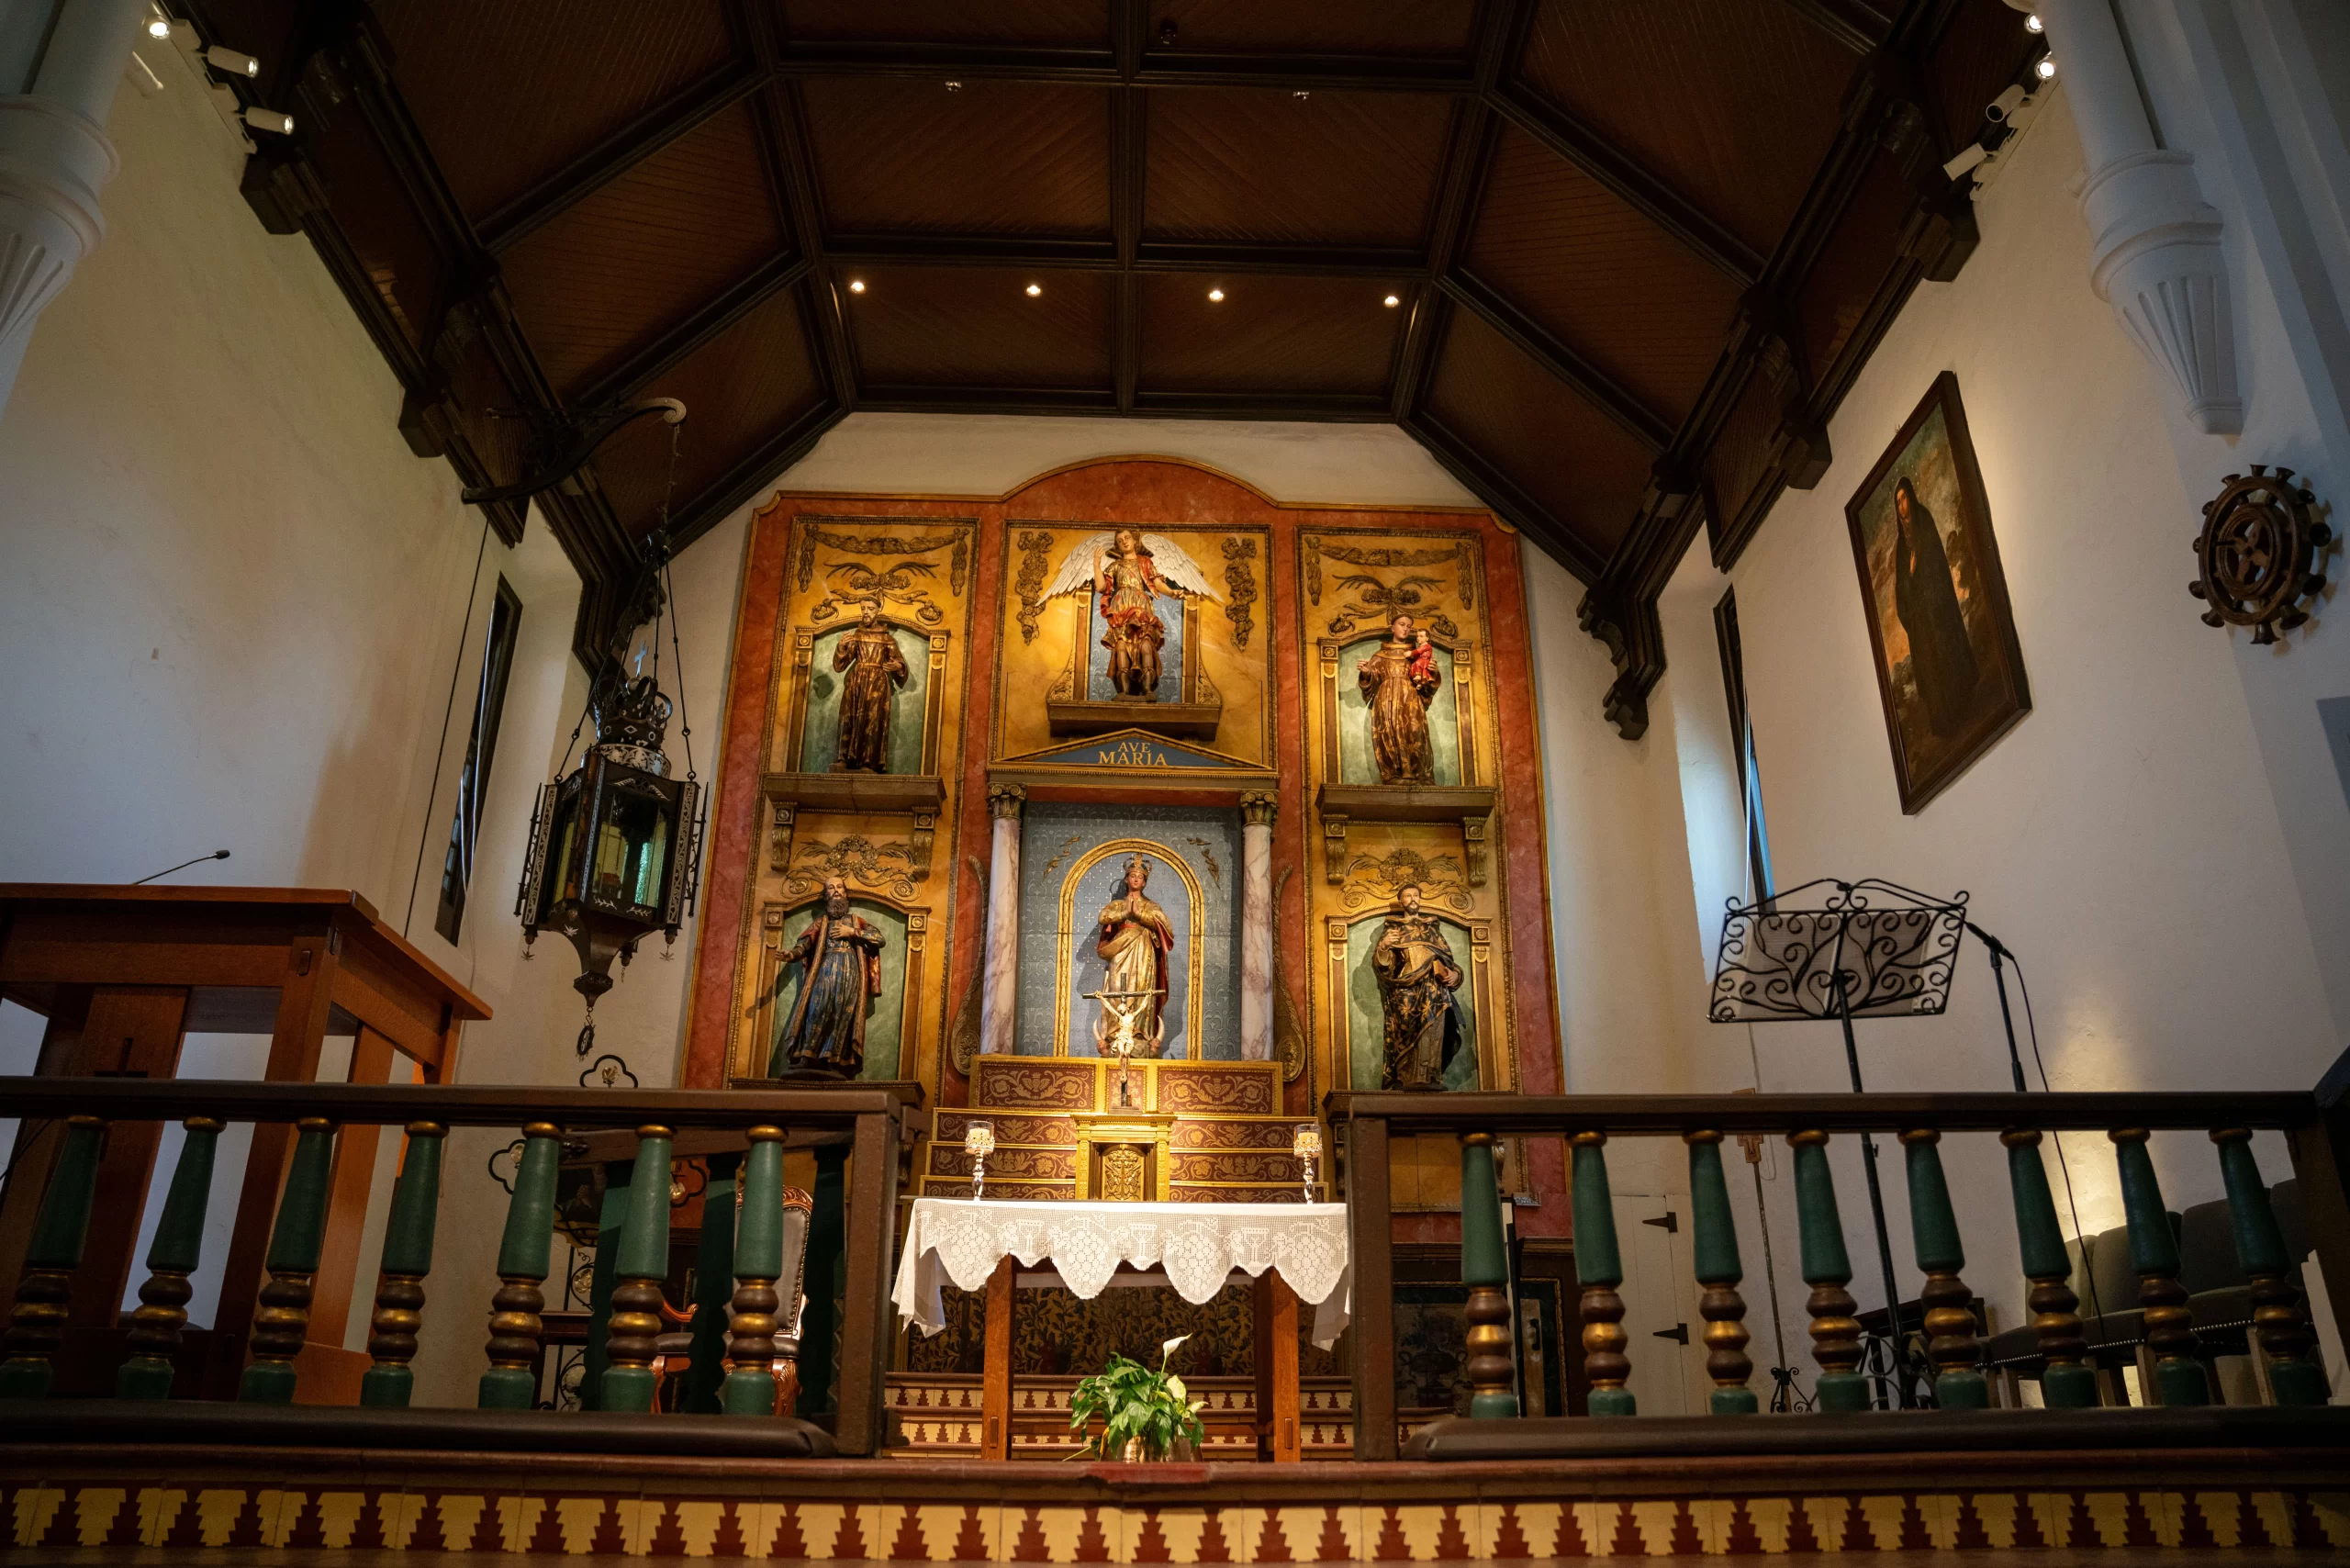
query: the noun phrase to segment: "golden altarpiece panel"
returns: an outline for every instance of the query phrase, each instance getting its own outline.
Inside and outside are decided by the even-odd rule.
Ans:
[[[705,958],[689,1057],[699,1064],[722,1010],[724,1070],[690,1081],[757,1081],[777,1069],[777,1029],[806,980],[800,952],[833,880],[878,950],[863,1075],[918,1082],[929,1123],[911,1159],[909,1194],[968,1193],[968,1126],[991,1124],[991,1198],[1297,1202],[1301,1172],[1291,1138],[1332,1091],[1389,1087],[1550,1092],[1559,1079],[1524,594],[1516,538],[1483,511],[1283,506],[1195,464],[1136,457],[1073,465],[997,498],[781,496],[759,515],[748,550],[718,846],[741,890],[724,973]],[[1457,1152],[1400,1144],[1397,1206],[1457,1206]],[[1545,1213],[1520,1215],[1528,1234],[1564,1232],[1564,1178],[1555,1148],[1509,1159],[1511,1184],[1541,1196]],[[884,740],[872,734],[870,700],[844,726],[841,668],[903,664]],[[712,886],[734,890],[714,857]]]
[[[947,979],[933,956],[932,932],[948,919],[951,879],[942,873],[940,830],[959,794],[958,761],[972,615],[976,518],[848,516],[806,511],[760,521],[789,528],[768,677],[768,710],[754,873],[744,879],[744,949],[737,962],[728,1035],[727,1076],[735,1082],[766,1079],[784,1068],[774,1045],[805,975],[785,954],[821,908],[828,878],[842,882],[853,912],[881,932],[879,991],[868,1012],[863,1079],[919,1080],[934,1070]],[[844,723],[845,641],[879,634],[894,646],[899,676],[876,756],[851,757]]]

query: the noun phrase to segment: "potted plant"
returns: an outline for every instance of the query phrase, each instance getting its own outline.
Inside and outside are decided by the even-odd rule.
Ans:
[[[1070,1396],[1071,1431],[1082,1431],[1098,1419],[1102,1428],[1074,1456],[1114,1457],[1128,1461],[1189,1460],[1205,1434],[1197,1413],[1206,1402],[1190,1400],[1182,1379],[1165,1369],[1169,1353],[1190,1337],[1186,1334],[1163,1341],[1160,1369],[1154,1370],[1113,1351],[1102,1372],[1080,1381]]]

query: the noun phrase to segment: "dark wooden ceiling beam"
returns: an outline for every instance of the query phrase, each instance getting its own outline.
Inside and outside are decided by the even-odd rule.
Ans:
[[[1425,252],[1410,248],[1248,242],[1200,242],[1135,240],[1129,251],[1122,237],[1098,240],[962,234],[914,235],[850,234],[826,236],[821,250],[834,264],[890,265],[990,266],[1081,271],[1326,276],[1406,281],[1428,276],[1430,263]]]
[[[722,332],[774,294],[795,286],[812,272],[812,263],[804,256],[783,255],[773,258],[741,281],[711,299],[588,386],[573,401],[579,409],[593,409],[619,405]]]
[[[1462,103],[1456,114],[1429,224],[1427,275],[1442,275],[1465,248],[1490,169],[1499,125],[1486,97],[1522,47],[1534,13],[1533,0],[1484,0],[1475,62],[1475,94]],[[1408,427],[1408,418],[1417,407],[1429,372],[1439,308],[1432,292],[1423,288],[1407,303],[1408,314],[1391,372],[1390,400],[1394,418]]]
[[[857,405],[854,351],[837,292],[825,271],[824,229],[821,193],[800,96],[794,83],[777,73],[784,40],[778,37],[776,7],[757,0],[734,0],[738,27],[749,41],[754,62],[767,85],[760,103],[775,174],[781,183],[788,232],[809,270],[798,286],[819,371],[839,409],[845,413]]]
[[[1765,257],[1624,153],[1606,137],[1520,84],[1512,82],[1484,95],[1484,101],[1512,124],[1571,162],[1713,266],[1746,287],[1763,272]]]
[[[1448,297],[1483,320],[1653,453],[1662,453],[1674,439],[1674,424],[1648,407],[1613,377],[1581,355],[1472,274],[1457,267],[1436,285]]]
[[[1113,393],[1117,409],[1123,413],[1134,409],[1141,350],[1139,282],[1133,273],[1143,229],[1147,177],[1147,106],[1146,90],[1133,84],[1139,70],[1150,7],[1149,0],[1116,0],[1112,10],[1113,47],[1121,84],[1113,95],[1108,158],[1113,252],[1120,273],[1113,308],[1112,354]]]
[[[867,386],[861,390],[857,404],[859,409],[901,412],[946,412],[988,414],[1118,414],[1115,394],[1111,388],[1063,388],[919,386]]]
[[[479,224],[482,244],[493,253],[501,252],[589,195],[726,109],[758,92],[769,76],[752,62],[732,64],[644,114],[488,216]]]
[[[848,411],[829,399],[801,415],[742,459],[697,496],[673,518],[670,532],[673,549],[680,550],[750,499],[804,454]]]
[[[1606,564],[1594,550],[1505,475],[1487,462],[1443,423],[1422,410],[1399,422],[1438,463],[1505,520],[1584,582],[1595,581]]]
[[[1122,51],[1115,37],[1121,25],[1113,17],[1111,48],[1067,48],[848,40],[794,41],[778,51],[777,70],[794,77],[884,77],[923,80],[991,80],[1107,87],[1247,87],[1269,90],[1335,90],[1467,95],[1476,89],[1472,62],[1445,57],[1375,56],[1297,52],[1259,54],[1153,48],[1136,32],[1137,46]]]
[[[1891,34],[1893,23],[1868,0],[1782,0],[1808,22],[1854,53],[1863,55],[1883,45]]]

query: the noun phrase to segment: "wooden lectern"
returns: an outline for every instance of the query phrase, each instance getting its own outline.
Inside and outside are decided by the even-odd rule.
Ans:
[[[489,1018],[488,1008],[389,926],[357,892],[337,890],[0,883],[0,995],[47,1016],[37,1074],[175,1077],[185,1033],[270,1034],[266,1080],[315,1081],[326,1036],[352,1035],[350,1082],[386,1082],[396,1053],[414,1061],[427,1083],[451,1081],[463,1023]],[[161,1124],[118,1124],[110,1128],[83,1263],[73,1282],[68,1344],[59,1364],[58,1393],[110,1391],[120,1311],[161,1137]],[[380,1128],[352,1126],[337,1139],[327,1236],[301,1367],[303,1403],[352,1403],[368,1357],[343,1350]],[[187,1336],[203,1350],[199,1372],[184,1362],[177,1394],[231,1397],[241,1372],[294,1128],[285,1124],[254,1127],[212,1331]],[[17,1130],[20,1166],[0,1202],[0,1294],[14,1288],[58,1140],[29,1120]]]

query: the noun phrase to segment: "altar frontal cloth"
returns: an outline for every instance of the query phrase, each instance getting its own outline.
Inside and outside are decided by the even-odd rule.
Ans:
[[[900,1316],[931,1337],[946,1327],[942,1288],[949,1281],[965,1291],[980,1290],[1006,1256],[1031,1269],[1048,1259],[1072,1294],[1087,1301],[1102,1294],[1121,1264],[1162,1269],[1179,1296],[1197,1306],[1216,1295],[1235,1269],[1253,1277],[1274,1269],[1300,1301],[1315,1306],[1313,1342],[1321,1349],[1333,1345],[1350,1319],[1351,1284],[1345,1205],[969,1201],[929,1196],[915,1202],[891,1296]]]

